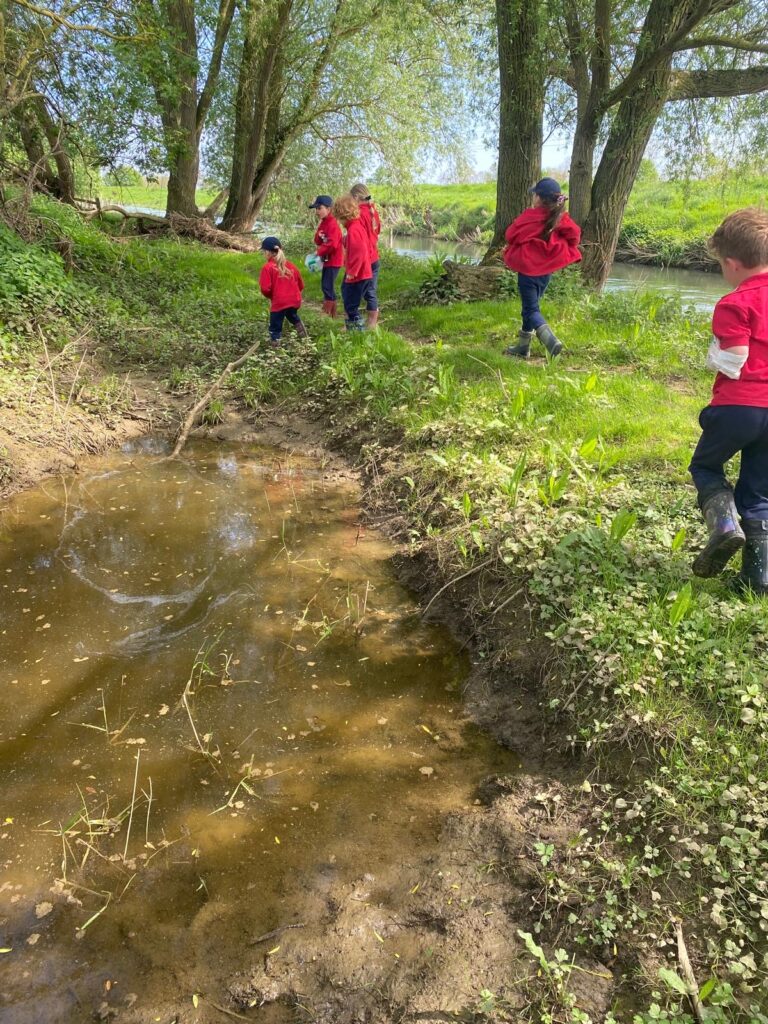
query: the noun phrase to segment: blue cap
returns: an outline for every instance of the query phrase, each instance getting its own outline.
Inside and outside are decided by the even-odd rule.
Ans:
[[[546,177],[542,179],[534,186],[529,191],[530,194],[534,194],[544,199],[554,199],[561,195],[561,189],[559,183],[553,178]]]
[[[322,205],[330,208],[333,204],[333,200],[331,196],[327,195],[318,195],[313,203],[309,205],[308,209],[315,209]]]
[[[263,238],[260,249],[268,251],[274,251],[282,247],[279,239],[274,236],[270,236]]]

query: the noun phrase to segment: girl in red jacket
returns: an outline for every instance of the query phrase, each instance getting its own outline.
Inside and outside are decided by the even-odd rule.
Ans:
[[[580,229],[565,211],[566,198],[555,179],[544,178],[530,190],[533,195],[532,206],[515,219],[505,232],[507,244],[502,255],[507,268],[518,272],[518,288],[522,302],[522,324],[517,343],[504,350],[504,354],[524,358],[529,357],[534,332],[552,357],[559,355],[563,347],[541,314],[539,303],[554,272],[582,258],[578,246],[581,235]]]
[[[289,323],[294,326],[299,337],[307,338],[307,331],[297,312],[303,302],[301,294],[305,284],[297,267],[286,259],[279,239],[271,235],[263,240],[261,249],[269,255],[260,273],[259,283],[262,294],[271,300],[269,326],[270,345],[279,348],[284,320],[288,319]]]
[[[368,233],[372,275],[371,283],[367,289],[365,295],[367,312],[367,328],[372,330],[376,328],[379,316],[379,308],[377,292],[377,288],[380,265],[380,256],[378,246],[378,241],[381,230],[381,220],[368,188],[364,183],[355,183],[349,193],[358,201],[360,209],[360,218]]]
[[[364,329],[359,309],[361,302],[372,282],[372,273],[369,235],[361,218],[359,203],[348,193],[335,201],[332,212],[347,230],[344,240],[345,254],[345,273],[341,288],[342,298],[345,311],[345,326],[347,330],[361,331]]]
[[[332,318],[336,316],[336,300],[335,281],[343,262],[342,231],[336,219],[331,212],[333,201],[329,195],[319,195],[309,207],[315,210],[319,223],[314,239],[317,255],[323,262],[321,285],[323,297],[323,311]]]

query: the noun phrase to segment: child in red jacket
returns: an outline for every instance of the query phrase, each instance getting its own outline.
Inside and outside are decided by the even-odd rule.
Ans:
[[[517,343],[505,349],[505,354],[523,358],[529,358],[532,338],[535,332],[551,356],[559,356],[563,346],[542,316],[539,305],[553,272],[581,259],[579,248],[581,230],[565,211],[566,198],[555,179],[543,178],[530,190],[533,195],[533,205],[515,219],[505,232],[507,244],[503,253],[503,259],[508,268],[518,272],[518,288],[522,302],[522,324]]]
[[[366,325],[368,329],[375,329],[377,325],[379,316],[379,307],[377,291],[378,278],[380,266],[380,256],[378,246],[378,241],[381,230],[381,220],[368,188],[364,183],[355,183],[349,193],[358,201],[360,210],[360,218],[365,227],[368,234],[372,274],[371,282],[366,291],[365,297],[367,312],[367,321]]]
[[[259,283],[262,294],[271,300],[269,326],[270,345],[279,348],[284,320],[288,319],[289,323],[294,326],[299,337],[307,338],[307,331],[297,312],[303,302],[301,294],[305,284],[297,267],[286,259],[279,239],[273,236],[265,237],[260,248],[269,255],[260,273]]]
[[[334,318],[336,314],[337,298],[335,288],[335,283],[339,270],[343,264],[343,252],[342,231],[331,211],[333,200],[329,195],[319,195],[308,208],[315,209],[319,222],[314,238],[317,256],[323,260],[321,279],[321,286],[323,297],[323,312]]]
[[[345,312],[345,326],[347,330],[361,331],[364,329],[359,308],[362,300],[371,284],[372,274],[369,235],[361,219],[359,203],[348,193],[335,201],[332,212],[347,230],[344,240],[345,254],[345,273],[341,288],[342,296]]]
[[[713,338],[708,352],[707,367],[717,372],[710,403],[698,417],[702,432],[689,468],[698,493],[698,502],[710,534],[706,545],[693,564],[693,572],[707,578],[720,572],[734,553],[744,547],[741,572],[737,584],[740,589],[768,597],[768,211],[750,207],[730,214],[710,238],[710,246],[719,260],[725,281],[735,289],[717,302],[712,319]],[[741,455],[739,477],[734,491],[725,476],[725,465],[737,452]]]

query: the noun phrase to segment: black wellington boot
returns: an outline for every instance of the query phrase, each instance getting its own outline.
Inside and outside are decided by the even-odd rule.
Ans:
[[[516,344],[508,346],[503,352],[504,355],[527,359],[530,355],[530,350],[532,339],[534,335],[534,331],[526,331],[521,329],[518,333],[518,340]]]
[[[705,499],[700,508],[709,532],[709,537],[706,545],[693,562],[693,572],[698,576],[708,578],[718,575],[730,559],[745,544],[745,535],[740,526],[732,490],[726,488],[715,492]]]
[[[768,521],[762,520],[748,519],[742,520],[742,524],[746,538],[743,554],[741,571],[736,584],[737,588],[743,592],[750,591],[757,596],[768,596]]]
[[[546,349],[550,356],[554,357],[559,356],[563,349],[563,346],[561,342],[556,336],[549,326],[546,322],[536,329],[536,334]]]

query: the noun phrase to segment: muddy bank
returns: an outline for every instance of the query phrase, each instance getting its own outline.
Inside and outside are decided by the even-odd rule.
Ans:
[[[109,450],[129,440],[154,431],[173,431],[178,423],[180,410],[186,407],[187,399],[169,394],[158,380],[140,372],[110,372],[86,352],[70,351],[61,358],[55,357],[6,375],[0,386],[0,500],[35,484],[44,477],[78,470],[82,458]]]

